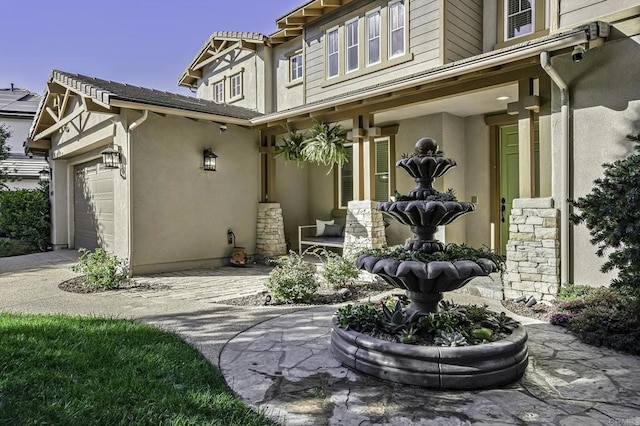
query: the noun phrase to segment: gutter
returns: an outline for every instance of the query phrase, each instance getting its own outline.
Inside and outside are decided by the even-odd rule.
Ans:
[[[541,66],[561,91],[561,163],[560,167],[561,181],[561,214],[560,237],[560,283],[561,287],[566,286],[568,282],[569,269],[568,265],[570,256],[569,235],[569,204],[567,200],[570,198],[570,170],[569,159],[570,131],[569,127],[570,115],[570,103],[569,88],[567,84],[553,67],[550,59],[549,52],[545,51],[540,54]]]
[[[351,102],[364,100],[373,96],[386,94],[390,92],[407,88],[414,88],[415,86],[434,82],[450,77],[454,77],[489,68],[509,62],[513,62],[535,56],[545,51],[556,50],[572,47],[578,44],[582,44],[588,42],[588,36],[584,29],[580,28],[552,41],[543,41],[520,50],[515,50],[511,48],[506,52],[500,52],[496,54],[484,55],[479,55],[471,60],[464,60],[458,64],[441,69],[437,69],[430,73],[406,80],[396,84],[334,99],[314,105],[306,106],[251,119],[250,123],[255,126],[286,119]]]

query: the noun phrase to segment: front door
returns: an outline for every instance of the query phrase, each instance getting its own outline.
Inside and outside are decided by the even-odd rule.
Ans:
[[[500,126],[499,138],[500,156],[500,176],[499,180],[500,184],[500,246],[498,252],[502,254],[506,254],[506,247],[509,236],[509,216],[511,211],[513,199],[519,197],[519,170],[518,125]],[[539,197],[539,156],[538,127],[536,122],[534,134],[535,188],[535,196]]]

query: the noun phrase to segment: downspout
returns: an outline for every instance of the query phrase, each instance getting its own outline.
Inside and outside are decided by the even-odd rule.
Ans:
[[[132,152],[131,143],[131,132],[148,119],[149,110],[144,110],[141,117],[128,126],[126,131],[127,137],[127,167],[128,165],[127,182],[129,195],[128,206],[128,248],[130,263],[133,258],[133,244],[132,233],[133,211],[133,192],[132,171],[133,169],[131,163]],[[132,268],[130,267],[128,272],[130,277],[132,276]]]
[[[570,164],[569,160],[570,140],[569,124],[570,116],[570,104],[569,89],[567,84],[553,67],[548,52],[541,52],[540,57],[541,66],[561,91],[561,162],[560,166],[561,184],[561,214],[560,237],[560,283],[561,287],[568,284],[569,269],[568,265],[570,256],[569,237],[569,205],[567,200],[570,198]]]

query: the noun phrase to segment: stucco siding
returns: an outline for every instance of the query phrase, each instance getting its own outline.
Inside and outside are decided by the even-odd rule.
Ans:
[[[254,253],[256,238],[256,225],[259,184],[258,132],[230,125],[228,130],[221,134],[215,124],[198,122],[176,117],[162,117],[150,113],[149,120],[138,127],[132,137],[132,175],[133,241],[132,268],[136,274],[158,270],[168,270],[225,263],[231,253],[231,246],[227,244],[227,230],[232,229],[236,236],[236,245],[246,247],[248,253]],[[217,172],[204,171],[202,167],[202,151],[210,146],[218,156]]]
[[[632,152],[632,147],[625,139],[626,134],[640,134],[640,88],[636,78],[640,71],[640,36],[606,43],[601,47],[589,50],[581,63],[576,64],[566,55],[555,58],[553,64],[570,86],[571,93],[572,165],[571,177],[573,198],[583,196],[592,190],[594,180],[603,176],[602,164],[623,158]],[[596,249],[590,242],[587,228],[583,225],[571,226],[571,238],[573,246],[570,268],[575,284],[598,285],[608,284],[615,274],[603,275],[598,271],[604,260],[594,254]],[[561,143],[555,143],[553,147],[553,195],[557,208],[561,203]],[[554,141],[561,141],[560,93],[554,88],[553,101],[552,131]]]
[[[311,224],[309,217],[309,198],[311,195],[308,189],[308,167],[299,167],[294,163],[277,160],[276,169],[277,202],[281,205],[284,223],[285,232],[285,236],[290,245],[291,249],[297,250],[298,238],[298,226]]]
[[[463,169],[464,175],[464,184],[465,192],[463,201],[471,201],[472,197],[477,196],[476,211],[462,218],[465,228],[465,243],[475,247],[492,247],[492,227],[490,213],[490,141],[489,128],[485,125],[483,116],[472,116],[464,119],[464,163],[458,167]],[[493,224],[494,229],[500,224]]]
[[[444,33],[445,39],[444,54],[446,63],[466,58],[482,53],[483,20],[482,7],[482,2],[471,0],[450,0],[445,3],[444,14]]]
[[[308,26],[306,30],[307,71],[306,78],[306,90],[307,102],[314,102],[353,90],[369,86],[420,71],[440,64],[439,2],[434,0],[426,1],[413,0],[409,2],[409,36],[407,42],[407,55],[412,54],[413,59],[404,62],[362,75],[354,73],[354,77],[345,80],[349,75],[342,73],[333,82],[325,79],[325,31],[335,26],[344,26],[345,22],[356,17],[364,17],[366,13],[378,7],[383,8],[383,20],[386,15],[387,1],[377,1],[367,3],[364,7],[362,2],[356,2],[356,9],[346,7],[340,10],[341,14],[337,16],[333,14]],[[344,43],[339,54],[344,63]],[[365,40],[360,43],[361,57],[364,50]],[[366,70],[362,59],[359,71]],[[361,25],[364,26],[364,19],[360,19]]]

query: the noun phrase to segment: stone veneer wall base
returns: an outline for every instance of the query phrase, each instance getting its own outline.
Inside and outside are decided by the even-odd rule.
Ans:
[[[261,203],[258,205],[257,228],[256,251],[256,261],[265,262],[273,258],[285,255],[287,251],[284,230],[284,222],[281,207],[279,203]]]
[[[363,201],[350,201],[348,204],[345,229],[345,238],[343,256],[352,256],[364,249],[377,248],[383,248],[386,244],[386,239],[384,223],[382,213],[378,211],[376,207],[378,203],[370,200]]]
[[[509,218],[509,239],[507,245],[507,253],[506,272],[504,276],[504,297],[508,299],[532,295],[538,300],[554,300],[558,293],[560,282],[559,272],[560,264],[559,220],[560,216],[559,210],[555,209],[553,199],[549,198],[537,198],[527,199],[513,199],[512,209]]]

